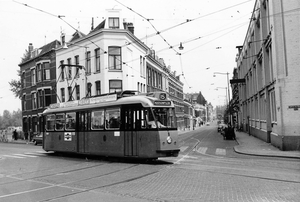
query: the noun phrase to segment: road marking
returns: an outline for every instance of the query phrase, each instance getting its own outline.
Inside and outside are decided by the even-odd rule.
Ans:
[[[203,154],[205,154],[208,148],[206,147],[200,147],[196,150],[200,153]]]
[[[18,158],[22,159],[26,157],[17,156],[11,155],[3,155],[1,156],[12,158]]]
[[[184,146],[180,147],[180,152],[184,152],[188,147],[189,146]]]
[[[23,157],[36,157],[38,156],[34,156],[25,154],[13,154],[15,155]]]
[[[217,148],[215,154],[218,155],[226,155],[226,150],[225,149]]]

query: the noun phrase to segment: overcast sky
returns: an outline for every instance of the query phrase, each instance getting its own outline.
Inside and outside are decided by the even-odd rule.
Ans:
[[[172,71],[176,71],[177,75],[182,75],[181,80],[184,84],[184,93],[202,92],[204,97],[215,106],[225,104],[225,89],[214,90],[218,87],[225,88],[227,84],[226,75],[213,76],[213,72],[229,73],[232,78],[233,67],[236,67],[235,58],[237,51],[236,46],[243,44],[248,27],[255,0],[124,0],[88,0],[84,1],[74,0],[0,0],[0,65],[1,69],[0,80],[0,115],[6,109],[12,112],[21,109],[21,103],[9,89],[8,82],[14,79],[19,79],[17,75],[18,65],[30,42],[34,47],[38,48],[56,39],[60,40],[60,35],[62,31],[71,36],[75,31],[71,26],[86,34],[90,31],[93,17],[95,26],[99,24],[105,16],[105,9],[121,9],[123,18],[128,22],[134,22],[135,35],[150,47],[154,49],[159,57],[164,59],[166,64],[171,66]],[[182,41],[184,49],[179,51],[178,45]],[[62,21],[56,16],[65,16]],[[162,33],[157,36],[155,29]],[[151,24],[143,18],[150,19]],[[175,47],[170,49],[170,45]]]

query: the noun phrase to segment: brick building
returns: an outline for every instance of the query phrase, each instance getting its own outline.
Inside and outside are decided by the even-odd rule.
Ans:
[[[29,56],[19,65],[21,73],[22,97],[22,116],[23,132],[27,133],[31,130],[33,135],[43,132],[43,128],[44,124],[41,114],[46,108],[48,106],[53,103],[56,103],[56,64],[55,49],[61,44],[56,40],[42,47],[34,49],[33,45],[29,44],[28,50]]]

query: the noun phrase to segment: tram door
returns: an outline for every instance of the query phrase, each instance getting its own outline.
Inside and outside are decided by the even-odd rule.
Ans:
[[[139,116],[139,109],[133,106],[129,107],[126,107],[124,110],[124,127],[125,131],[124,136],[124,150],[125,156],[138,156],[138,134],[137,123]]]
[[[86,147],[87,139],[87,135],[89,119],[89,113],[87,112],[79,112],[78,115],[77,119],[78,121],[78,130],[77,128],[78,134],[77,132],[78,137],[77,137],[78,139],[77,144],[78,142],[77,149],[78,149],[77,151],[81,153],[85,153],[87,149]]]

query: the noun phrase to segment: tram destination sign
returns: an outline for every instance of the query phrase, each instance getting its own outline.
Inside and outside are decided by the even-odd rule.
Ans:
[[[154,101],[154,105],[160,105],[167,106],[171,106],[171,101]]]
[[[73,107],[83,105],[95,104],[99,103],[115,101],[117,100],[117,94],[113,94],[111,95],[106,95],[98,97],[88,98],[87,98],[80,100],[71,101],[60,103],[55,103],[50,105],[50,109],[61,108]]]

